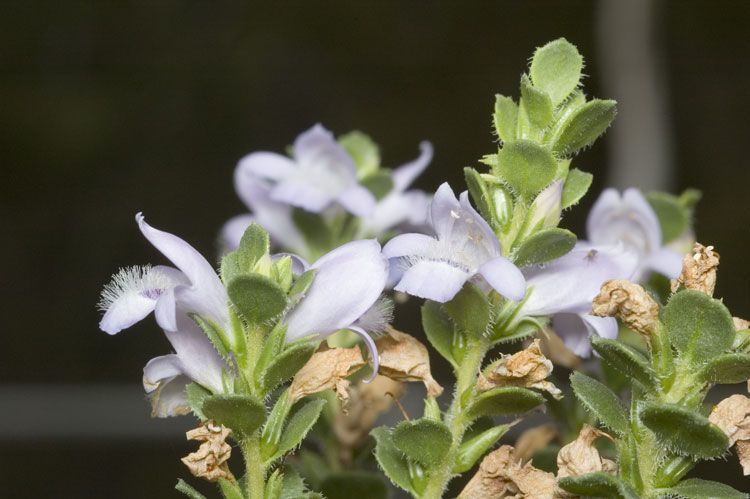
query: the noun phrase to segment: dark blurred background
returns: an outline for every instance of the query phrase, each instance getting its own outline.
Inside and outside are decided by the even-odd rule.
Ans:
[[[318,121],[339,134],[355,128],[368,132],[381,146],[385,165],[394,167],[416,156],[418,141],[429,138],[437,149],[433,164],[416,185],[431,191],[447,178],[456,189],[462,185],[462,168],[494,149],[489,122],[495,92],[517,96],[518,79],[535,47],[564,35],[586,56],[586,88],[589,95],[619,99],[621,115],[604,139],[573,162],[596,176],[595,187],[582,204],[567,214],[564,223],[581,234],[587,209],[604,184],[676,191],[696,186],[705,192],[695,220],[699,241],[715,244],[723,257],[717,293],[737,316],[750,317],[748,252],[750,209],[745,197],[750,176],[747,153],[750,107],[750,3],[739,1],[634,1],[357,2],[319,1],[278,3],[145,1],[38,2],[5,0],[0,5],[0,141],[2,177],[0,184],[2,343],[0,350],[0,497],[175,497],[175,477],[188,475],[178,459],[192,447],[183,441],[188,418],[153,422],[139,384],[143,365],[154,356],[166,353],[170,346],[151,320],[111,338],[97,329],[99,289],[120,266],[163,261],[139,234],[132,216],[141,209],[154,226],[179,234],[208,256],[215,255],[215,237],[224,220],[245,210],[232,189],[232,174],[237,158],[254,149],[282,150],[299,133]],[[702,476],[723,477],[739,489],[750,490],[734,458],[701,468]],[[417,330],[416,307],[406,308],[397,321],[405,330]]]

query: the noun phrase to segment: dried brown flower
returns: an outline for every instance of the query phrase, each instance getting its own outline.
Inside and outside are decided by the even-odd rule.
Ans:
[[[386,334],[376,340],[380,360],[379,374],[398,381],[418,381],[423,382],[427,390],[428,396],[435,397],[441,394],[443,389],[434,379],[431,374],[428,351],[426,347],[414,337],[388,326],[386,326]]]
[[[538,451],[544,448],[557,436],[557,432],[553,424],[546,424],[525,430],[518,438],[515,445],[515,455],[518,460],[524,462],[530,459]]]
[[[349,397],[347,390],[350,384],[347,378],[366,364],[358,346],[350,348],[324,348],[313,354],[309,361],[297,372],[289,388],[289,396],[292,403],[308,395],[320,392],[332,388],[345,404]]]
[[[687,289],[700,291],[712,297],[715,287],[720,256],[715,250],[713,246],[704,246],[696,242],[694,246],[692,255],[686,255],[683,259],[683,265],[681,273],[678,278],[672,281],[671,286],[672,292],[677,291],[681,285]]]
[[[603,317],[609,316],[616,317],[630,328],[639,333],[648,341],[658,323],[659,305],[642,286],[625,280],[610,280],[603,284],[599,294],[593,299],[592,310],[593,315]]]
[[[158,382],[154,384],[149,382],[144,376],[143,383],[149,398],[152,407],[151,416],[161,418],[185,415],[191,412],[190,407],[186,404],[183,396],[176,396],[175,390],[184,390],[185,386],[176,379],[169,383]]]
[[[750,475],[750,398],[739,394],[735,394],[723,400],[717,405],[714,408],[709,416],[709,420],[723,431],[729,439],[730,444],[735,446],[744,475]]]
[[[737,317],[732,318],[734,326],[737,331],[745,330],[746,329],[750,329],[750,321]]]
[[[231,446],[225,441],[232,431],[222,425],[218,425],[211,420],[203,422],[199,427],[189,431],[186,434],[188,440],[194,440],[202,442],[198,450],[181,459],[194,476],[214,482],[222,478],[232,481],[236,481],[228,467],[227,462],[231,455]]]
[[[616,471],[616,465],[610,460],[602,459],[598,451],[594,445],[595,440],[601,437],[611,438],[609,435],[592,427],[588,424],[584,424],[577,439],[563,447],[559,452],[557,457],[558,473],[558,478],[570,476],[578,476],[587,473],[603,471],[612,473]]]
[[[517,386],[535,388],[547,391],[558,400],[563,396],[561,392],[554,384],[545,380],[553,370],[552,362],[543,355],[540,348],[540,339],[535,339],[529,347],[512,355],[505,355],[498,361],[490,365],[479,377],[476,389],[481,392],[497,387],[506,386]]]
[[[571,496],[557,487],[555,475],[535,468],[530,463],[522,464],[515,454],[513,447],[504,445],[486,456],[480,464],[479,470],[469,482],[459,496],[460,499],[520,498],[535,499],[548,499],[567,498]]]
[[[369,439],[369,433],[378,417],[391,407],[394,398],[398,398],[403,392],[404,388],[402,383],[383,376],[378,376],[370,383],[360,383],[350,389],[350,399],[346,409],[336,412],[333,428],[341,447],[341,457],[346,463],[351,461],[353,450],[362,446]]]

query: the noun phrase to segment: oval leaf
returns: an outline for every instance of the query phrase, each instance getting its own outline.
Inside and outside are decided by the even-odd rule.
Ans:
[[[667,193],[659,192],[648,192],[645,197],[653,209],[657,216],[662,230],[662,243],[665,244],[674,240],[680,236],[689,228],[690,222],[690,209],[683,205],[677,197]]]
[[[536,50],[530,66],[530,75],[534,85],[549,94],[553,104],[556,105],[563,101],[578,86],[583,66],[583,59],[576,47],[563,38],[561,38],[550,42]]]
[[[701,378],[706,381],[711,383],[728,384],[742,383],[750,379],[750,355],[741,353],[730,353],[721,355],[710,360],[701,373]]]
[[[557,163],[551,152],[535,142],[527,140],[520,140],[506,143],[498,154],[498,163],[495,169],[495,173],[507,182],[509,186],[524,198],[529,199],[542,189],[550,184],[553,179],[557,169]]]
[[[558,485],[563,489],[570,493],[589,496],[600,497],[618,497],[618,480],[612,475],[602,472],[594,472],[576,476],[563,477],[558,480]]]
[[[455,367],[458,367],[452,353],[453,333],[453,325],[447,315],[442,309],[441,304],[427,300],[421,309],[422,325],[426,336],[433,347],[447,360]]]
[[[749,496],[744,493],[740,492],[729,486],[718,482],[692,478],[683,481],[671,488],[667,489],[661,489],[658,491],[666,496],[672,497],[676,496],[685,499],[704,499],[708,498],[715,499],[745,499]]]
[[[468,282],[455,296],[452,300],[443,305],[443,309],[451,318],[459,330],[468,334],[478,337],[483,336],[488,328],[491,317],[490,310],[490,305],[486,295],[476,286]]]
[[[673,404],[649,404],[640,411],[640,418],[644,425],[654,433],[659,441],[668,446],[674,453],[702,458],[712,458],[720,456],[727,451],[729,443],[727,438],[723,432],[706,418],[687,409]]]
[[[317,398],[307,402],[290,417],[282,433],[277,450],[267,461],[273,461],[282,456],[299,445],[310,430],[317,421],[323,408],[326,404],[326,400]]]
[[[408,492],[413,493],[413,489],[409,472],[409,466],[408,462],[404,456],[393,443],[392,435],[389,428],[382,426],[372,430],[371,434],[376,441],[375,454],[376,459],[380,467],[391,481],[395,485]]]
[[[268,278],[259,274],[248,274],[235,277],[227,284],[227,292],[232,302],[243,317],[249,322],[255,324],[260,324],[281,314],[287,306],[286,294],[277,284]]]
[[[726,351],[732,346],[735,335],[735,330],[731,315],[723,304],[701,292],[692,290],[683,290],[672,296],[663,312],[663,321],[666,326],[672,345],[686,358],[698,365]]]
[[[467,166],[464,170],[465,180],[473,201],[482,216],[485,220],[492,221],[495,219],[495,212],[492,194],[491,194],[486,182],[476,170]]]
[[[628,422],[624,406],[620,400],[607,386],[596,380],[579,372],[574,372],[570,378],[572,387],[576,396],[588,411],[592,413],[602,424],[621,435],[625,434],[628,429]]]
[[[496,133],[502,142],[508,142],[516,139],[516,135],[518,112],[518,105],[509,97],[500,95],[496,95],[493,118],[493,121]]]
[[[574,154],[583,148],[592,144],[610,125],[616,114],[616,102],[611,100],[601,100],[595,99],[581,106],[565,119],[566,121],[558,125],[556,136],[551,139],[553,152],[559,156],[568,157]]]
[[[236,433],[247,435],[251,435],[264,423],[266,416],[265,406],[260,402],[246,395],[234,394],[229,394],[225,395],[216,395],[205,399],[203,403],[202,410],[206,417],[229,428]]]
[[[577,204],[586,193],[590,187],[593,180],[593,175],[575,168],[574,168],[569,171],[564,184],[562,194],[562,208],[565,209]]]
[[[304,366],[316,350],[318,346],[318,340],[300,340],[290,344],[279,354],[270,360],[267,367],[261,375],[261,381],[263,390],[267,393],[274,389],[278,385],[291,378]]]
[[[452,443],[452,435],[449,429],[441,422],[425,418],[412,421],[403,421],[394,428],[392,435],[394,445],[408,457],[427,466],[433,466],[439,463],[446,455]]]
[[[521,85],[522,107],[525,111],[531,124],[540,129],[545,128],[552,118],[553,106],[549,95],[544,91],[532,86],[530,79],[524,74],[521,79]]]
[[[591,343],[594,350],[601,356],[604,361],[617,371],[629,378],[634,380],[640,383],[647,388],[655,386],[656,382],[655,374],[641,353],[633,348],[618,341],[595,336],[591,336]]]
[[[500,425],[488,429],[470,438],[466,439],[461,443],[454,467],[453,472],[458,474],[463,473],[471,469],[478,460],[511,428],[507,425]]]
[[[548,262],[558,258],[566,254],[573,249],[577,240],[575,234],[565,229],[559,228],[552,228],[538,232],[525,240],[517,251],[514,263],[519,267]]]
[[[536,392],[524,388],[516,387],[501,387],[489,390],[478,395],[469,410],[469,415],[472,419],[484,416],[504,416],[524,413],[544,403],[544,397]]]

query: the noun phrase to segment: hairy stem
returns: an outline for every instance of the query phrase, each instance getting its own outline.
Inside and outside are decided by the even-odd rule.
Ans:
[[[452,402],[445,416],[445,422],[452,434],[452,444],[447,455],[440,465],[431,471],[423,493],[421,497],[425,499],[437,499],[441,498],[446,487],[453,476],[453,468],[464,434],[470,423],[464,416],[467,409],[475,397],[474,389],[482,363],[490,345],[486,340],[470,344],[457,371],[457,381]]]
[[[260,446],[260,438],[257,434],[246,438],[242,441],[241,446],[246,468],[246,489],[245,494],[248,499],[263,499],[265,486],[265,467],[261,459]]]

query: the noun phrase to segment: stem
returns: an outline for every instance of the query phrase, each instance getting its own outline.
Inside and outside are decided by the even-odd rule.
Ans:
[[[457,370],[457,382],[452,402],[445,416],[445,423],[450,430],[453,438],[451,447],[440,465],[431,471],[424,491],[421,495],[422,499],[441,498],[446,487],[453,476],[453,466],[456,460],[457,454],[465,432],[471,422],[463,417],[467,409],[474,400],[474,389],[483,360],[490,346],[488,341],[484,340],[469,345],[462,361]],[[470,390],[469,395],[465,396],[466,390]]]
[[[265,487],[265,467],[261,459],[260,446],[260,438],[256,431],[255,435],[245,438],[241,443],[241,447],[246,467],[246,489],[245,494],[248,499],[263,499]]]

